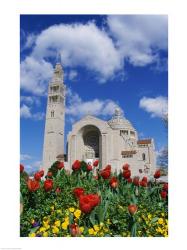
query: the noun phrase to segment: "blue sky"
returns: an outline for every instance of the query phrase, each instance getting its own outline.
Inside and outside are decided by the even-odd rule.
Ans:
[[[65,76],[65,83],[67,87],[66,112],[66,121],[65,128],[66,136],[71,129],[72,123],[80,119],[86,114],[90,113],[102,119],[107,120],[111,118],[114,108],[117,104],[124,111],[124,115],[131,122],[138,132],[140,138],[154,138],[157,152],[161,150],[167,143],[167,135],[162,120],[162,116],[167,110],[168,81],[167,62],[168,51],[167,30],[167,16],[143,15],[110,16],[100,15],[96,16],[70,15],[21,15],[20,20],[20,65],[21,72],[20,109],[21,119],[20,128],[21,162],[25,165],[27,170],[37,169],[41,165],[47,94],[47,87],[52,75],[58,53],[60,53]]]

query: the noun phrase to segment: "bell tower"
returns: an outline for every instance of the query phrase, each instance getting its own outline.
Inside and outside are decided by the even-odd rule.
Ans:
[[[64,142],[65,108],[65,88],[63,76],[63,71],[61,63],[57,62],[55,67],[52,79],[49,84],[48,91],[48,96],[46,113],[45,130],[44,136],[43,157],[43,167],[46,174],[49,167],[57,160],[56,157],[64,154]]]

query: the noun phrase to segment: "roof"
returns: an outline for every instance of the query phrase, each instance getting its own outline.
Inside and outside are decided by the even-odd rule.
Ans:
[[[64,158],[64,154],[60,154],[55,158]]]
[[[144,140],[139,140],[138,139],[137,144],[142,144],[140,145],[145,144],[151,144],[151,139],[142,139]]]
[[[123,151],[122,150],[121,155],[130,155],[138,153],[134,150],[129,150],[131,151]]]

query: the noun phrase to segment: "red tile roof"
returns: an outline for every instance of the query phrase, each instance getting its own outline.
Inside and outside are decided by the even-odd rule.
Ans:
[[[130,150],[132,151],[122,151],[121,154],[124,155],[130,155],[138,153],[134,150]]]
[[[151,139],[145,139],[141,140],[139,140],[138,139],[137,144],[151,144]]]

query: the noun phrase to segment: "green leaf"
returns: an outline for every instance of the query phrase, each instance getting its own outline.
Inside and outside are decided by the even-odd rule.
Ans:
[[[36,227],[35,227],[30,230],[30,233],[34,233],[38,230],[40,226]]]
[[[154,223],[160,218],[156,217],[152,219],[151,222],[152,223]]]

